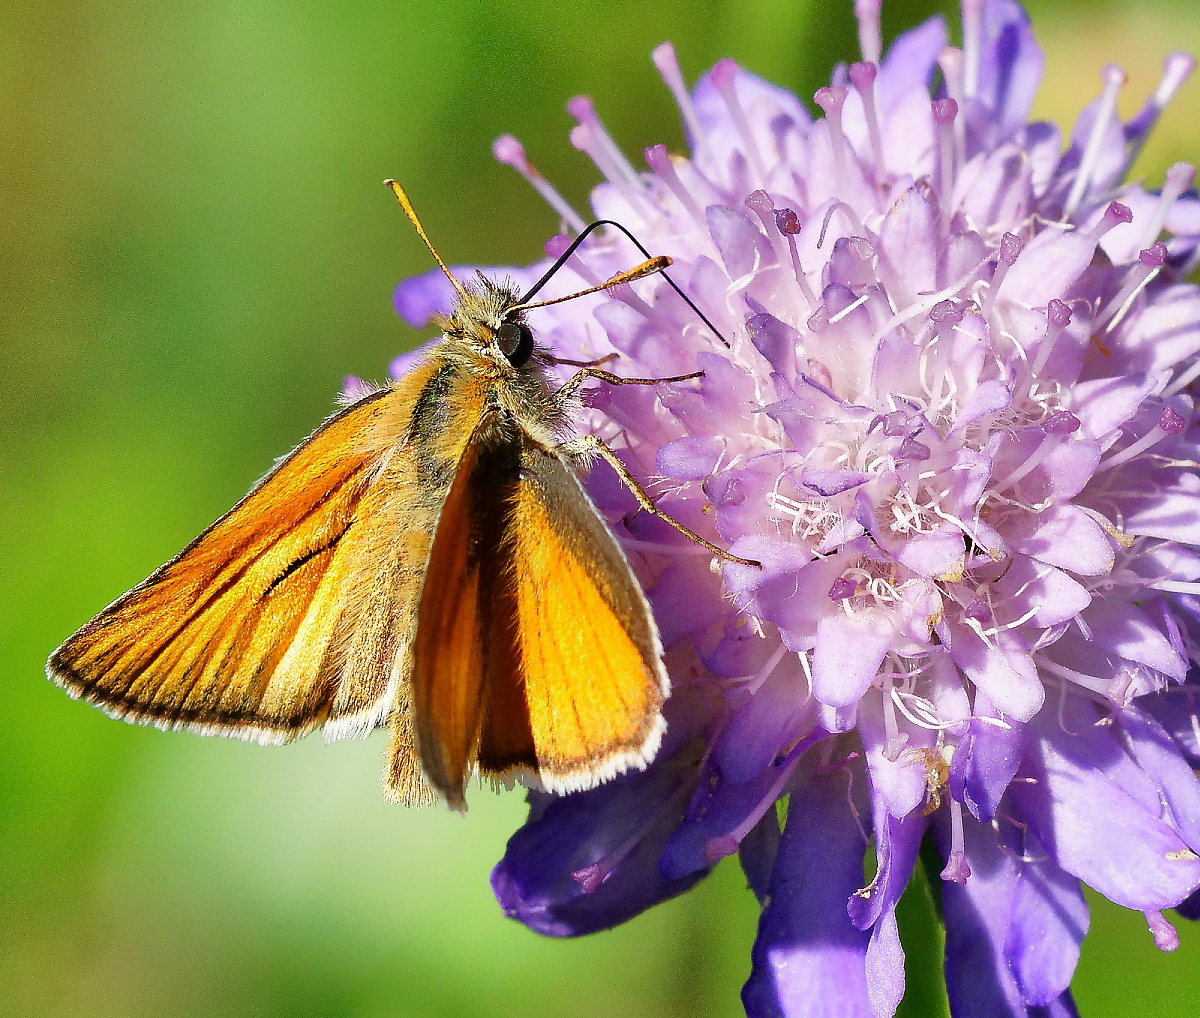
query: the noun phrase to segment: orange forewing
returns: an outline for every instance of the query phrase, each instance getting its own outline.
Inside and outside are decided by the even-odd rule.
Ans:
[[[385,495],[378,478],[395,467],[393,446],[406,425],[414,390],[429,372],[421,370],[404,389],[381,390],[334,416],[262,479],[246,497],[169,562],[98,615],[58,649],[49,662],[49,674],[72,695],[100,705],[111,715],[142,723],[279,743],[313,729],[329,717],[365,711],[386,691],[386,676],[356,683],[353,697],[337,694],[352,626],[387,605],[357,603],[353,593],[361,587],[359,569],[378,569],[379,562],[363,561],[363,544],[379,544],[370,532],[371,514],[362,510]]]
[[[452,805],[462,808],[464,783],[475,765],[481,774],[505,778],[520,776],[557,792],[588,787],[653,757],[664,728],[659,711],[668,689],[648,605],[623,555],[563,459],[522,433],[513,443],[469,442],[439,520],[419,609],[413,668],[413,702],[417,743],[428,780]]]

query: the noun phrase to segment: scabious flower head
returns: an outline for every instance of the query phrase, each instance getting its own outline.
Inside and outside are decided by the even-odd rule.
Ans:
[[[672,275],[722,334],[718,336],[659,279],[546,309],[535,325],[555,354],[582,360],[617,354],[609,368],[634,377],[705,371],[695,384],[592,389],[582,426],[605,439],[673,516],[763,568],[721,562],[643,514],[605,466],[592,470],[588,488],[648,586],[673,682],[667,741],[649,769],[563,799],[534,792],[530,817],[493,873],[494,890],[507,913],[546,935],[575,935],[609,927],[688,887],[734,852],[764,906],[743,999],[749,1015],[893,1015],[903,992],[903,955],[894,911],[927,836],[940,854],[947,987],[954,1015],[1073,1014],[1068,986],[1089,920],[1080,882],[1144,915],[1161,949],[1177,944],[1164,910],[1200,913],[1200,810],[1197,650],[1200,645],[1200,432],[1192,386],[1200,371],[1200,289],[1183,281],[1200,259],[1200,213],[1190,165],[1174,165],[1157,193],[1124,180],[1146,137],[1194,62],[1176,53],[1140,114],[1122,123],[1115,108],[1124,73],[1110,66],[1071,135],[1027,119],[1043,60],[1023,12],[1012,0],[965,0],[962,48],[952,48],[940,17],[900,37],[881,58],[878,2],[857,2],[863,60],[838,69],[807,105],[723,59],[689,93],[669,44],[653,57],[681,109],[691,155],[646,149],[648,172],[635,169],[610,139],[589,100],[572,100],[573,140],[606,177],[591,196],[596,216],[625,224],[651,252],[673,256]],[[617,232],[583,247],[562,273],[563,292],[610,277],[641,258]],[[401,285],[397,307],[414,322],[449,303],[448,285],[433,274]],[[532,166],[515,139],[500,139],[495,154],[521,171],[576,232],[584,223]],[[506,273],[532,280],[545,265]],[[863,887],[868,848],[877,871]]]

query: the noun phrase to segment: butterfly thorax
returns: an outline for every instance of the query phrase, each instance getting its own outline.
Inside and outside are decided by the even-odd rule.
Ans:
[[[547,446],[555,444],[567,431],[575,404],[556,395],[558,387],[547,373],[553,359],[535,343],[522,311],[518,309],[519,294],[506,283],[496,283],[479,273],[477,283],[467,284],[450,314],[434,319],[446,338],[433,356],[444,364],[441,380],[444,399],[462,413],[458,415],[447,409],[457,420],[493,418],[487,430],[494,441],[519,441],[521,431]]]

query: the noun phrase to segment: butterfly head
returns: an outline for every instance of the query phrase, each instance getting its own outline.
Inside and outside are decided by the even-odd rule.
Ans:
[[[474,357],[493,364],[504,373],[524,367],[535,354],[535,341],[532,331],[526,322],[517,293],[509,284],[492,281],[479,272],[476,281],[463,286],[451,314],[437,318],[436,322],[448,339],[455,341]]]

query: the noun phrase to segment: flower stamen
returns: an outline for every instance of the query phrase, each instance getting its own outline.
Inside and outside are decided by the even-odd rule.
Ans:
[[[521,175],[575,233],[580,233],[586,225],[582,218],[527,158],[522,144],[514,136],[507,134],[498,138],[493,144],[493,153],[498,162],[515,168]]]
[[[1102,148],[1109,123],[1116,114],[1117,95],[1127,80],[1127,76],[1121,68],[1109,63],[1102,72],[1103,88],[1096,112],[1072,186],[1063,208],[1062,219],[1067,222],[1072,219],[1091,183]]]

